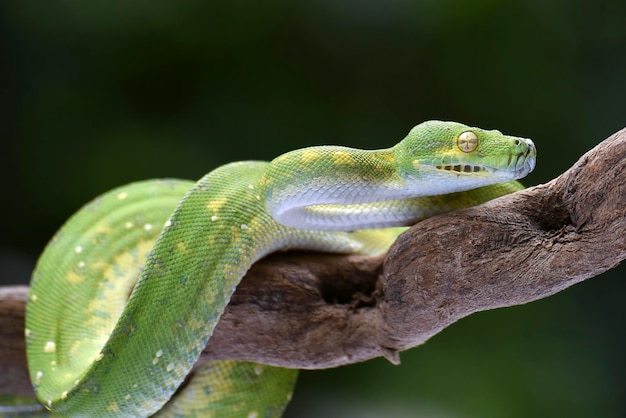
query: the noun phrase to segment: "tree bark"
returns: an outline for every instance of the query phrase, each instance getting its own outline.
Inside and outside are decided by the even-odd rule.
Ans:
[[[332,367],[384,356],[394,363],[398,361],[398,352],[418,345],[459,319],[477,311],[521,304],[549,296],[579,282],[608,270],[626,258],[626,128],[610,137],[586,154],[571,168],[554,180],[492,201],[482,205],[430,218],[415,225],[400,237],[385,256],[373,257],[303,253],[284,253],[272,255],[254,265],[243,280],[216,329],[199,362],[221,359],[249,360],[281,366],[311,369]],[[0,287],[0,393],[30,394],[24,351],[23,325],[27,286]]]

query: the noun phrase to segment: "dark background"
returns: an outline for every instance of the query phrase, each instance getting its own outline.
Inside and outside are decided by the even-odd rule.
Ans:
[[[135,180],[157,177],[198,178],[219,164],[242,159],[269,159],[288,150],[315,144],[340,144],[365,148],[389,147],[399,141],[415,123],[434,118],[452,120],[532,138],[538,147],[538,168],[524,181],[529,185],[547,182],[571,166],[585,152],[612,133],[626,126],[626,1],[407,1],[275,1],[95,2],[5,2],[0,7],[1,82],[2,105],[0,270],[2,284],[26,283],[38,253],[59,225],[83,203],[112,187]],[[380,360],[327,371],[303,372],[288,416],[293,417],[556,417],[625,417],[626,378],[625,341],[622,328],[626,315],[624,265],[548,299],[524,306],[481,313],[462,320],[421,347],[403,353],[399,368]]]

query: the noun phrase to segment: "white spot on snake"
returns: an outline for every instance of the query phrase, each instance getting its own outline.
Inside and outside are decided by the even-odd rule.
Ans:
[[[166,368],[167,371],[170,372],[175,368],[173,367],[175,367],[173,363],[169,363]]]
[[[68,391],[64,391],[61,395],[61,399],[64,400],[66,399],[68,395]]]
[[[244,230],[248,229],[248,226],[246,224],[242,224],[241,227],[242,230]]]
[[[78,254],[82,253],[83,249],[83,247],[81,246],[76,246],[74,250],[76,254]]]
[[[153,225],[149,223],[146,223],[144,226],[144,230],[147,231],[149,231],[153,229]]]
[[[130,394],[126,394],[124,398],[125,400],[129,400],[131,397],[131,395]]]
[[[160,357],[162,356],[163,352],[162,350],[158,350],[155,354],[155,356],[153,360],[152,359],[152,364],[156,365],[158,362]]]
[[[251,184],[249,184],[248,187],[250,189],[254,189],[254,186]]]
[[[167,220],[164,225],[164,227],[168,227],[171,226],[172,223],[171,220]]]
[[[38,371],[36,374],[35,379],[35,384],[39,384],[43,376],[43,372],[42,371]]]
[[[258,418],[258,412],[253,410],[254,411],[250,411],[247,415],[247,418]]]
[[[99,361],[102,360],[103,356],[103,353],[101,352],[95,357],[95,361]]]
[[[25,337],[28,337],[26,338],[30,337],[31,333],[31,330],[26,328],[25,331]]]
[[[134,224],[131,222],[126,222],[125,227],[126,229],[130,229],[134,227]]]
[[[80,261],[78,264],[78,267],[82,269],[82,268],[86,267],[84,266],[86,265],[84,261]]]
[[[52,400],[48,400],[47,403],[47,407],[50,409],[51,408]]]
[[[47,341],[44,347],[44,352],[47,353],[52,353],[56,351],[56,345],[54,342],[50,341]]]
[[[218,216],[214,215],[212,216],[211,217],[211,221],[215,222],[216,221],[218,220]]]
[[[119,200],[123,200],[127,198],[128,196],[129,195],[125,192],[121,192],[117,195],[117,199]]]
[[[263,367],[260,365],[256,365],[254,369],[255,374],[258,376],[262,374],[263,372]]]
[[[36,294],[32,294],[31,293],[30,298],[32,302],[36,302],[37,300],[37,296]]]

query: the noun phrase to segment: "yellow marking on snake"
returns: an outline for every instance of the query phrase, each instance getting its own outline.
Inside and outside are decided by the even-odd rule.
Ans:
[[[96,227],[96,232],[106,235],[111,233],[112,232],[112,228],[110,226],[106,225],[100,225]]]
[[[332,154],[333,162],[338,166],[344,165],[355,166],[357,163],[353,156],[347,152],[343,151],[337,151]]]
[[[314,162],[315,161],[320,158],[320,153],[309,149],[310,150],[304,150],[302,153],[301,158],[301,162],[304,164],[309,164]]]
[[[217,199],[212,201],[208,203],[207,208],[208,210],[213,212],[215,214],[219,213],[219,210],[228,203],[228,199],[226,198],[220,198],[222,199]]]
[[[69,270],[66,276],[66,280],[71,284],[76,285],[83,281],[83,277],[79,274],[72,270]],[[79,264],[79,269],[80,267],[80,262]]]

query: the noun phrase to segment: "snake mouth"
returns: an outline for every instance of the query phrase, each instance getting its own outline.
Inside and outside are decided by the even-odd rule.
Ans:
[[[534,158],[529,158],[517,168],[505,170],[492,167],[469,164],[459,164],[437,165],[436,164],[435,169],[457,173],[461,175],[483,174],[488,175],[502,175],[509,176],[512,178],[520,178],[525,176],[534,169]]]
[[[474,173],[483,173],[487,174],[504,173],[509,173],[516,178],[524,177],[534,169],[534,159],[530,159],[524,162],[522,166],[514,170],[504,170],[491,167],[468,164],[461,164],[439,165],[435,166],[436,169],[463,174]]]
[[[505,167],[492,167],[483,165],[457,162],[445,164],[445,163],[433,166],[438,170],[440,170],[462,174],[482,173],[487,174],[508,173],[518,178],[523,177],[533,170],[535,166],[535,155],[534,146],[529,146],[526,152],[509,156]]]

